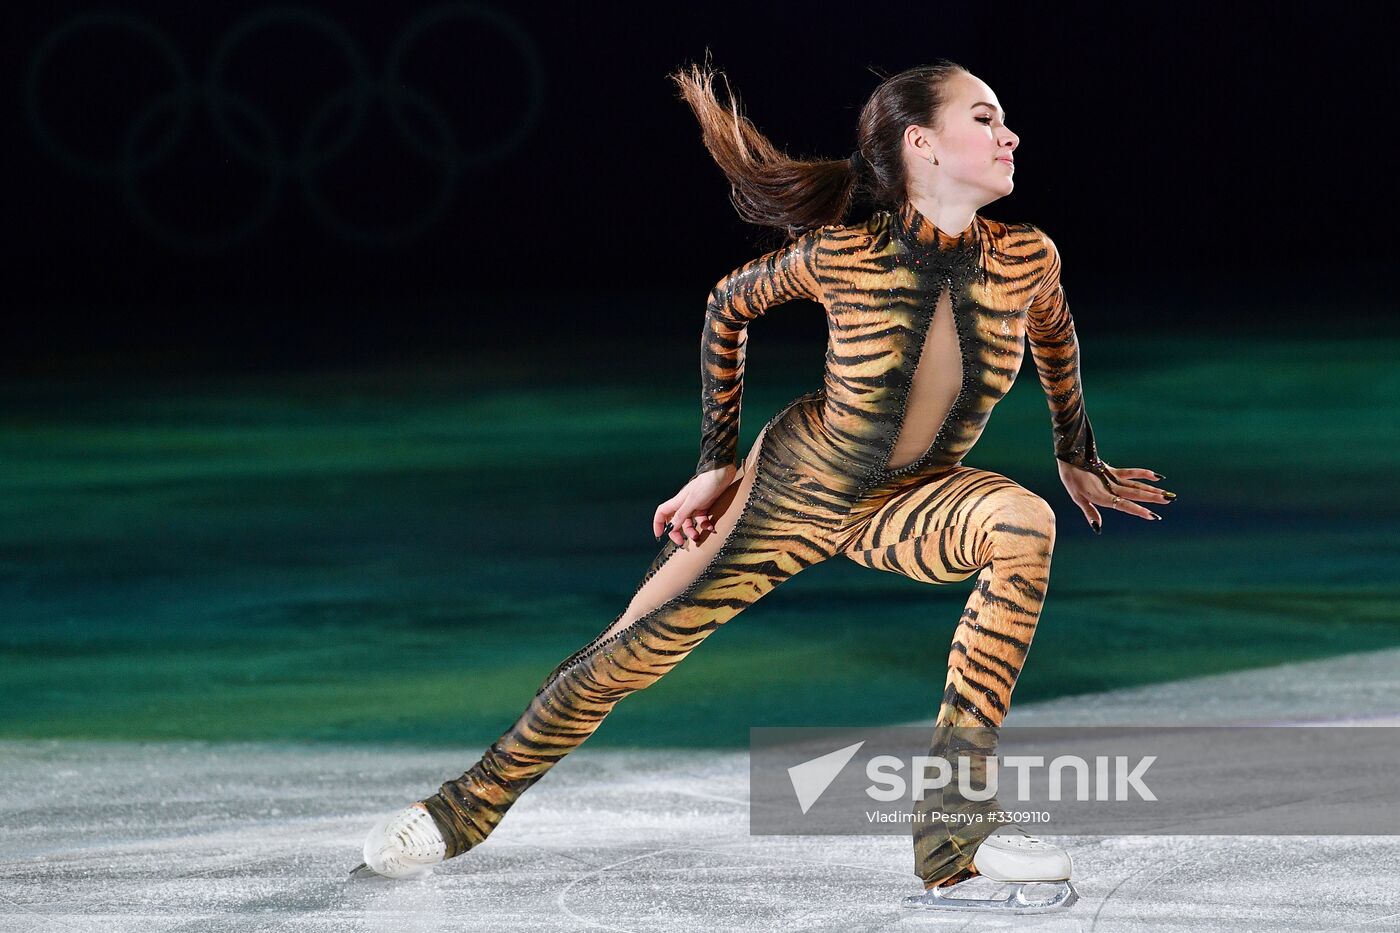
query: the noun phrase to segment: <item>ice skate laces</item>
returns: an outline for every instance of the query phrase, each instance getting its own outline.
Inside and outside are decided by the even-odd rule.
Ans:
[[[390,832],[398,843],[399,854],[414,862],[440,860],[445,856],[446,844],[428,812],[416,806],[411,806],[403,813]]]
[[[432,865],[445,860],[446,844],[429,813],[418,806],[411,806],[386,818],[373,829],[364,846],[365,863],[374,872],[391,877],[403,878],[416,876],[431,870]]]
[[[1018,826],[1012,826],[995,834],[995,841],[1005,847],[1028,851],[1045,851],[1057,848],[1026,832]]]

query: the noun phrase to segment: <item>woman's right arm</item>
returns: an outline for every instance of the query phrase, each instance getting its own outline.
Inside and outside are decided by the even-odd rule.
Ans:
[[[776,305],[799,298],[824,302],[817,267],[824,227],[800,235],[792,242],[746,263],[720,280],[711,291],[707,305],[701,343],[702,419],[701,453],[695,475],[736,464],[748,324]]]

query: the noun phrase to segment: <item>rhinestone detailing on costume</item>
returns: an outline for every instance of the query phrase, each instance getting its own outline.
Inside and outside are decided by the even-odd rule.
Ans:
[[[802,297],[825,307],[829,336],[816,440],[846,469],[851,488],[869,491],[944,471],[960,463],[979,437],[995,404],[1008,392],[1020,369],[1028,335],[1052,414],[1055,457],[1103,475],[1078,386],[1077,345],[1059,277],[1059,260],[1051,240],[1030,224],[1004,224],[975,215],[966,229],[953,235],[939,229],[907,199],[894,211],[879,211],[862,225],[821,227],[737,269],[712,289],[702,339],[702,445],[697,473],[736,459],[748,325],[773,306]],[[962,370],[957,393],[944,414],[950,381],[937,371],[918,372],[942,296],[948,295]],[[894,451],[903,436],[901,448],[915,446],[908,438],[932,437],[927,449],[907,463],[908,450]]]

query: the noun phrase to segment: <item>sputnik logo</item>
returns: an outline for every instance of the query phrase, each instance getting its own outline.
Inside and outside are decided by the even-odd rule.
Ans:
[[[787,771],[804,815],[836,778],[845,766],[865,742],[861,741],[790,767]]]

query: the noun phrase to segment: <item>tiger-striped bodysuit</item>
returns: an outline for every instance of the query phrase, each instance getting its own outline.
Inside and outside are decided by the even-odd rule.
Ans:
[[[519,795],[594,731],[618,700],[657,681],[720,626],[794,574],[835,555],[932,584],[978,577],[954,634],[947,676],[935,723],[934,754],[945,754],[954,729],[986,734],[989,754],[1032,639],[1046,590],[1056,523],[1047,502],[1004,476],[961,464],[1022,364],[1026,336],[1052,413],[1055,456],[1081,468],[1102,472],[1082,400],[1076,335],[1060,278],[1059,253],[1036,226],[975,219],[960,235],[941,232],[906,199],[897,210],[878,211],[866,223],[817,228],[733,271],[711,290],[702,337],[702,448],[697,473],[736,461],[748,324],[774,305],[801,297],[825,306],[829,336],[823,388],[796,398],[764,426],[730,487],[712,506],[716,530],[688,549],[666,539],[626,609],[606,629],[552,671],[518,721],[488,748],[476,765],[423,802],[446,838],[449,859],[484,841]],[[999,825],[983,819],[967,826],[927,819],[914,823],[915,870],[928,887],[970,878],[975,847]],[[957,806],[931,794],[919,806],[936,809]]]

